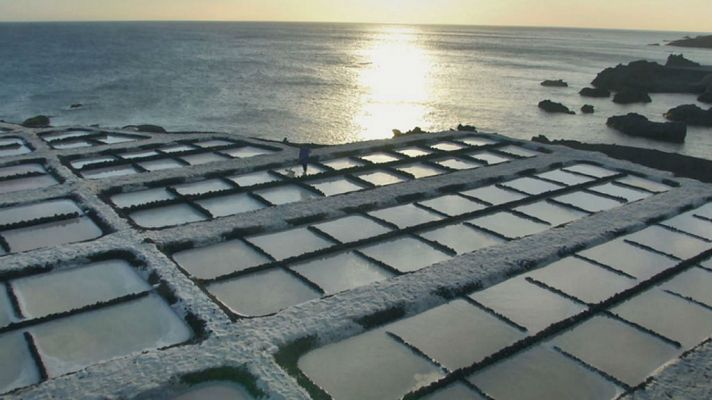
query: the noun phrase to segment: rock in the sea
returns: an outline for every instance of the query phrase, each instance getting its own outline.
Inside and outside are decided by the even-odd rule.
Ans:
[[[652,100],[649,95],[645,92],[640,90],[629,88],[625,88],[620,91],[616,93],[613,99],[613,102],[619,104],[646,103],[650,103]]]
[[[542,100],[538,105],[539,108],[547,112],[552,113],[556,113],[575,114],[575,112],[570,110],[570,109],[560,103],[557,103],[550,100]]]
[[[694,68],[667,67],[654,62],[644,61],[636,61],[626,65],[619,65],[613,68],[608,68],[598,74],[592,83],[594,87],[615,91],[619,91],[625,88],[631,88],[651,93],[692,93],[699,94],[704,92],[710,84],[704,80],[712,74],[709,68],[702,67]]]
[[[581,111],[585,114],[590,114],[594,113],[595,110],[593,105],[585,104],[587,105],[582,106]]]
[[[685,58],[682,54],[678,55],[672,54],[669,55],[665,65],[667,67],[699,67],[702,65]]]
[[[608,126],[628,135],[642,137],[650,139],[671,142],[680,143],[684,142],[687,132],[687,128],[685,124],[677,122],[672,122],[662,123],[649,121],[645,116],[634,113],[630,113],[623,116],[616,116],[610,117],[607,121]]]
[[[44,115],[39,115],[34,117],[27,119],[21,125],[28,128],[44,128],[50,126],[50,118]]]
[[[708,48],[712,48],[712,35],[705,36],[699,36],[694,38],[686,37],[684,39],[671,42],[667,44],[671,46],[685,47]]]
[[[611,94],[609,90],[601,88],[592,88],[588,87],[582,89],[579,92],[580,95],[585,97],[602,98],[606,98],[610,97]]]
[[[458,124],[457,129],[455,130],[459,131],[476,132],[477,132],[477,130],[475,126],[469,125]]]
[[[712,127],[712,107],[707,110],[702,109],[696,105],[691,104],[687,105],[682,105],[671,109],[666,113],[664,115],[667,120],[685,123],[689,125],[706,126]]]
[[[129,129],[134,130],[139,132],[154,133],[167,133],[167,132],[163,127],[155,125],[147,124],[142,124],[140,125],[129,125],[122,128],[123,129]]]
[[[416,127],[406,132],[403,132],[397,129],[393,129],[392,131],[394,139],[395,138],[401,136],[407,135],[411,135],[427,133],[429,132],[423,130],[419,127]]]
[[[83,107],[83,104],[79,103],[73,103],[75,104],[71,104],[70,107],[71,109],[75,109]]]
[[[560,79],[558,80],[546,80],[542,82],[541,81],[541,86],[550,87],[568,87],[568,84],[564,81]]]
[[[707,91],[699,96],[697,100],[704,103],[712,103],[712,91]]]

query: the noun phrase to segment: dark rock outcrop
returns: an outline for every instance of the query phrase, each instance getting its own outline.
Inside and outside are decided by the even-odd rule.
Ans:
[[[702,65],[687,59],[682,54],[678,55],[672,54],[669,55],[665,65],[665,67],[699,67]]]
[[[645,116],[634,113],[630,113],[623,116],[616,116],[610,117],[607,121],[608,126],[628,135],[663,141],[678,143],[683,143],[686,137],[687,129],[685,124],[677,122],[672,122],[662,123],[649,121]]]
[[[645,92],[640,90],[629,88],[625,88],[615,94],[612,102],[619,104],[648,103],[653,102],[649,95]]]
[[[609,90],[602,88],[591,88],[587,87],[582,89],[579,92],[580,95],[585,97],[602,98],[606,98],[610,97],[611,93]]]
[[[455,130],[459,131],[476,132],[477,132],[477,130],[475,126],[469,125],[458,124],[457,129]]]
[[[542,100],[538,105],[539,108],[547,112],[551,113],[555,113],[576,114],[565,106],[560,103],[557,103],[550,100]]]
[[[702,109],[696,105],[688,104],[690,105],[682,105],[671,109],[666,113],[664,114],[665,118],[671,121],[680,122],[690,125],[703,126],[707,126],[712,127],[712,107],[707,110]]]
[[[628,88],[636,89],[650,93],[692,93],[699,94],[705,92],[712,83],[712,69],[704,67],[692,68],[667,67],[654,62],[644,61],[636,61],[626,65],[619,65],[613,68],[608,68],[598,74],[591,84],[596,87],[614,91],[618,91]]]
[[[83,107],[83,104],[79,103],[75,103],[70,105],[70,109],[77,109]]]
[[[569,140],[556,140],[550,141],[545,136],[542,135],[532,138],[533,141],[546,144],[563,145],[580,150],[601,152],[613,158],[629,161],[652,168],[656,169],[669,171],[680,177],[692,178],[703,182],[712,183],[712,161],[704,159],[650,149],[610,144],[597,144],[585,143]]]
[[[25,120],[21,125],[28,128],[44,128],[50,126],[50,118],[44,115],[37,115],[39,116],[32,117]]]
[[[546,80],[542,82],[541,81],[541,86],[550,87],[568,87],[568,84],[564,81],[560,79],[558,80]]]
[[[423,130],[419,127],[416,127],[406,132],[403,132],[397,129],[393,129],[392,131],[393,135],[394,138],[406,135],[411,135],[429,133],[429,132]]]
[[[138,132],[155,133],[167,133],[167,132],[163,127],[155,125],[147,124],[142,124],[140,125],[131,125],[125,126],[121,129],[126,129],[133,130]]]
[[[581,108],[581,112],[585,114],[590,114],[594,113],[595,110],[593,105],[585,104],[587,105],[582,106]]]
[[[697,100],[704,103],[712,103],[712,90],[710,91],[708,91],[700,95]]]
[[[683,47],[706,48],[712,48],[712,35],[705,36],[700,36],[692,38],[687,37],[683,39],[670,42],[668,45],[672,46]]]

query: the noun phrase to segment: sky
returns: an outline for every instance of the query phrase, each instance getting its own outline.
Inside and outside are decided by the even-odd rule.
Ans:
[[[626,29],[668,30],[692,32],[712,32],[712,0],[325,0],[0,0],[0,21],[51,21],[192,20],[363,22],[380,23],[542,26]]]

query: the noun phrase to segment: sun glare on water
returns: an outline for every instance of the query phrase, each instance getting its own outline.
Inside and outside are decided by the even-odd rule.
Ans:
[[[360,72],[358,82],[361,94],[359,109],[354,116],[354,124],[360,132],[363,140],[388,138],[392,129],[409,129],[425,121],[428,110],[427,104],[431,90],[432,59],[418,41],[417,29],[398,27],[380,32],[360,50],[359,55],[366,65]]]

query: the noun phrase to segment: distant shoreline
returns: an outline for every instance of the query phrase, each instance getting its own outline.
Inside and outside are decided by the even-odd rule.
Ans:
[[[683,39],[673,41],[667,44],[670,46],[692,48],[699,48],[712,49],[712,35],[702,35],[704,36],[691,37],[687,37]]]

